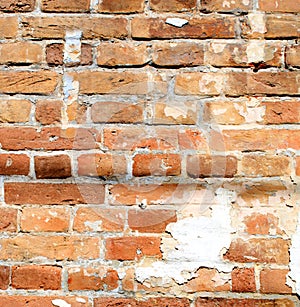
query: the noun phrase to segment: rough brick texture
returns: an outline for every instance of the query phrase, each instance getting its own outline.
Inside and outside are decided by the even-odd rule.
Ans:
[[[300,35],[300,0],[0,0],[0,307],[289,307],[300,306],[300,125]]]

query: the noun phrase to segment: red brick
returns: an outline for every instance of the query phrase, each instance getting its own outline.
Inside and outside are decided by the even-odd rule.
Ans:
[[[100,232],[104,231],[113,232],[120,232],[124,230],[126,214],[126,212],[124,209],[114,208],[109,208],[109,209],[98,207],[87,207],[83,208],[79,208],[76,212],[76,214],[74,219],[74,223],[73,230],[79,232],[86,232],[95,231]]]
[[[27,176],[29,174],[30,160],[28,156],[24,154],[0,154],[0,175],[23,175]]]
[[[252,9],[253,4],[252,0],[247,1],[239,0],[232,1],[216,0],[202,0],[200,9],[205,11],[208,12],[220,11],[221,12],[229,12],[234,11],[239,12],[248,11]]]
[[[133,260],[145,256],[160,258],[161,257],[160,244],[160,238],[154,237],[118,237],[114,238],[107,238],[105,243],[106,249],[106,253],[105,258],[108,260]]]
[[[254,269],[255,268],[235,268],[232,272],[232,291],[235,292],[256,292],[255,274]]]
[[[133,42],[101,42],[97,49],[97,64],[100,66],[106,66],[110,67],[119,66],[140,66],[144,65],[149,61],[147,47],[146,43],[137,42],[131,43]]]
[[[109,298],[101,297],[103,298],[98,298],[94,299],[94,306],[97,307],[110,307],[114,306],[127,307],[127,306],[134,307],[190,307],[190,303],[188,299],[184,298],[149,298],[145,300],[138,300],[131,298]]]
[[[282,101],[266,102],[262,103],[262,104],[265,108],[264,123],[267,124],[289,124],[298,123],[300,120],[300,102],[296,101],[292,100],[294,101],[286,101],[280,102]]]
[[[4,189],[5,195],[5,202],[8,204],[33,204],[44,205],[59,204],[63,205],[92,203],[93,204],[101,204],[104,200],[104,186],[100,184],[58,184],[36,183],[29,183],[15,182],[13,183],[5,183]]]
[[[142,210],[132,209],[134,210],[129,210],[128,215],[128,224],[129,228],[135,231],[146,233],[162,233],[165,231],[166,227],[169,223],[172,223],[177,221],[176,211],[172,210],[156,210],[154,209]]]
[[[187,149],[200,150],[207,151],[209,150],[209,146],[208,142],[207,137],[203,132],[203,131],[196,129],[188,129],[184,130],[181,130],[178,135],[179,139],[179,145],[180,149]]]
[[[10,307],[37,307],[41,306],[46,307],[52,307],[54,306],[52,302],[52,301],[56,302],[57,299],[58,301],[59,302],[64,301],[69,304],[73,307],[89,307],[88,298],[86,297],[78,296],[74,297],[70,296],[63,297],[47,296],[29,296],[13,295],[9,295],[7,296],[3,295],[1,296],[0,297],[0,304],[1,306]],[[86,302],[84,303],[78,301],[79,298],[84,301]]]
[[[98,6],[98,10],[96,11],[103,13],[133,13],[142,12],[144,9],[144,1],[142,0],[124,0],[120,1],[116,0],[102,0]]]
[[[300,67],[300,45],[294,45],[287,47],[285,53],[285,63],[288,65],[296,67]]]
[[[91,110],[91,115],[93,123],[139,123],[143,121],[143,104],[135,104],[124,102],[125,103],[113,102],[98,102],[93,104]]]
[[[62,103],[61,101],[49,100],[41,100],[36,103],[36,108],[35,117],[37,121],[44,125],[59,123],[61,122]]]
[[[284,0],[259,0],[259,9],[264,11],[271,12],[286,12],[299,13],[300,9],[300,3],[296,1]]]
[[[177,154],[137,154],[133,159],[133,175],[138,177],[147,176],[176,176],[180,175],[181,171],[181,157]]]
[[[126,159],[124,155],[114,155],[107,153],[109,154],[85,154],[78,157],[78,174],[81,176],[94,176],[107,177],[119,175],[126,175],[127,171],[127,166]]]
[[[0,288],[1,290],[5,290],[8,289],[10,282],[10,267],[8,266],[0,266]]]
[[[29,121],[30,119],[31,105],[30,101],[26,100],[4,100],[0,101],[0,122],[3,123],[24,123]]]
[[[85,268],[80,267],[76,268],[77,267],[68,269],[68,287],[70,291],[79,290],[93,290],[97,291],[102,290],[112,290],[117,288],[119,279],[118,274],[116,270],[104,267],[99,267],[93,268],[95,267]]]
[[[66,30],[75,28],[82,30],[82,37],[85,39],[92,39],[94,38],[99,39],[124,38],[128,36],[127,25],[127,21],[125,18],[97,17],[89,18],[89,16],[85,17],[69,16],[60,16],[52,17],[46,16],[48,17],[22,17],[22,34],[24,37],[37,38],[64,39],[66,34]]]
[[[274,229],[278,230],[279,219],[272,214],[268,213],[269,214],[265,214],[253,213],[252,215],[248,216],[244,219],[244,221],[246,228],[247,233],[255,235],[259,234],[262,235],[267,235],[273,233]]]
[[[296,175],[299,176],[300,176],[300,157],[296,157]]]
[[[189,176],[194,178],[211,177],[233,177],[237,172],[237,158],[233,156],[215,156],[197,155],[187,156],[187,172]]]
[[[66,232],[69,230],[70,216],[70,210],[67,208],[50,208],[52,209],[44,208],[28,208],[26,207],[22,209],[22,213],[20,223],[21,230],[24,232]]]
[[[196,0],[188,0],[184,1],[180,0],[171,0],[167,1],[161,0],[151,0],[150,2],[150,6],[152,10],[160,12],[175,12],[190,11],[195,9],[196,7]]]
[[[95,259],[99,258],[99,252],[100,246],[99,238],[83,236],[48,236],[26,235],[20,235],[10,238],[4,238],[0,239],[1,246],[3,247],[0,252],[0,259],[5,260],[24,261],[37,259],[39,256],[47,259],[59,261],[63,260]]]
[[[13,209],[5,208],[0,208],[0,232],[16,232],[17,230],[17,210]]]
[[[167,66],[165,67],[172,66],[170,67],[177,66],[198,66],[204,64],[204,54],[203,47],[198,43],[183,42],[179,42],[173,43],[166,42],[162,43],[154,43],[152,53],[152,59],[154,64],[160,66]]]
[[[59,79],[58,74],[54,72],[50,71],[34,71],[36,72],[28,71],[0,71],[0,93],[9,94],[18,94],[16,93],[25,94],[49,94],[53,93],[57,86]]]
[[[166,23],[166,19],[135,17],[132,21],[131,25],[132,37],[137,38],[154,39],[156,38],[161,39],[184,38],[235,38],[235,33],[234,28],[235,18],[231,17],[217,17],[206,16],[199,18],[185,18],[189,23],[180,28],[171,25]]]
[[[7,38],[12,38],[16,37],[18,30],[18,17],[16,16],[12,17],[0,17],[0,26],[1,30],[0,35],[0,39]],[[5,0],[2,1],[6,3],[8,2]]]
[[[66,2],[67,1],[61,0],[42,0],[41,7],[42,11],[49,12],[85,12],[89,11],[90,4],[90,0],[74,0]]]
[[[61,278],[62,270],[60,267],[50,266],[45,266],[30,265],[26,266],[16,266],[12,268],[12,287],[18,289],[34,289],[53,290],[57,290],[61,289]]]
[[[285,240],[278,238],[276,239],[270,238],[268,239],[250,239],[244,242],[242,239],[238,239],[232,242],[229,249],[224,256],[224,258],[230,261],[245,263],[249,263],[253,262],[258,263],[266,263],[289,264],[289,242]]]
[[[33,11],[34,9],[35,4],[35,0],[0,0],[0,9],[1,11],[10,12],[26,12]]]
[[[65,155],[58,155],[54,156],[35,156],[34,159],[36,177],[39,179],[52,178],[50,179],[57,178],[66,178],[72,176],[71,171],[71,161],[69,156]]]
[[[288,294],[292,293],[292,289],[288,286],[286,284],[286,278],[289,271],[290,270],[278,269],[263,269],[260,273],[260,292],[265,293],[287,294]]]
[[[65,130],[60,129],[59,127],[43,128],[39,130],[32,127],[0,127],[0,142],[2,145],[2,149],[9,150],[25,150],[29,149],[42,150],[60,150],[93,149],[97,147],[96,140],[99,132],[93,129],[77,128],[68,128]]]

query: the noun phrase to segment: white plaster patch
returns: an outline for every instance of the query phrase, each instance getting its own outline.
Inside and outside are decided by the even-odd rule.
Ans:
[[[179,27],[179,28],[184,26],[184,25],[188,24],[188,21],[184,19],[180,18],[167,18],[166,21],[167,24],[177,27]]]
[[[69,64],[70,65],[75,64],[80,62],[81,50],[81,41],[82,31],[78,30],[74,30],[72,31],[68,31],[66,32],[64,50],[64,63],[68,65]]]
[[[86,300],[82,298],[76,298],[76,301],[83,304],[86,303]]]
[[[101,231],[102,229],[102,221],[100,220],[98,221],[92,222],[88,221],[84,222],[85,227],[87,227],[92,231]]]
[[[224,50],[226,46],[226,43],[212,43],[211,46],[215,54],[216,53],[222,53]]]
[[[255,32],[260,33],[266,33],[265,16],[265,14],[263,13],[250,13],[248,16],[249,23],[253,34]]]
[[[167,106],[164,108],[164,112],[167,117],[172,117],[176,119],[182,116],[182,117],[186,118],[187,116],[188,111],[187,108],[171,107]]]
[[[217,116],[217,115],[221,115],[225,113],[226,113],[227,109],[225,108],[222,109],[222,108],[218,109],[213,109],[213,114]]]
[[[64,100],[67,104],[68,105],[72,104],[72,103],[77,101],[79,92],[79,82],[74,80],[72,76],[66,73],[63,77],[63,84]]]
[[[55,306],[60,307],[71,307],[71,304],[70,304],[65,301],[61,299],[54,299],[56,300],[52,300],[52,304]]]
[[[248,6],[250,4],[250,0],[242,0],[243,5]]]
[[[208,87],[214,87],[215,91],[219,92],[222,90],[223,86],[223,76],[221,75],[211,75],[205,74],[201,79],[199,82],[199,86],[200,92],[208,92],[206,91],[210,88]]]
[[[246,123],[255,123],[262,122],[265,114],[266,107],[264,106],[252,106],[250,101],[250,103],[249,106],[247,102],[246,107],[246,109],[244,104],[234,103],[235,110],[236,109],[239,113],[240,115],[244,117]]]
[[[264,62],[265,60],[265,41],[257,40],[253,40],[248,43],[246,51],[248,63],[253,63]]]

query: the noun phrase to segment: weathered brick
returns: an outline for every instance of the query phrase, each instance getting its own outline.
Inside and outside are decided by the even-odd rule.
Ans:
[[[10,267],[8,266],[0,266],[0,288],[1,290],[5,290],[8,289],[10,282]]]
[[[232,280],[232,291],[235,292],[256,292],[255,274],[254,269],[255,268],[235,268],[232,272],[231,276]]]
[[[133,175],[138,177],[147,176],[175,176],[180,175],[181,171],[181,157],[177,154],[137,154],[133,159]]]
[[[37,71],[33,72],[25,71],[0,71],[0,93],[11,94],[15,94],[19,93],[26,94],[51,94],[55,89],[58,83],[59,79],[57,72],[46,71]]]
[[[43,128],[39,130],[32,127],[0,127],[0,142],[2,145],[2,149],[11,150],[33,149],[46,150],[89,149],[97,148],[96,141],[98,133],[95,129],[73,128],[68,128],[64,131],[57,127],[49,128]]]
[[[154,237],[117,237],[115,238],[107,238],[105,242],[106,250],[105,258],[108,260],[133,260],[145,256],[160,258],[161,257],[160,244],[160,238]]]
[[[174,66],[198,66],[204,64],[204,53],[203,46],[198,43],[184,42],[165,42],[163,43],[155,43],[152,48],[152,60],[155,65],[168,67],[169,66],[173,67]]]
[[[300,3],[296,1],[284,0],[259,0],[259,9],[264,11],[271,12],[287,12],[298,13],[300,10]]]
[[[242,157],[241,164],[241,169],[240,171],[243,176],[258,177],[283,176],[291,173],[290,165],[290,158],[283,156],[272,156],[250,155],[246,155]]]
[[[17,210],[15,209],[4,208],[0,208],[0,232],[16,232],[17,230]]]
[[[133,42],[135,43],[129,42],[101,42],[97,49],[97,64],[100,66],[106,66],[110,67],[119,66],[140,66],[145,65],[149,61],[147,47],[147,43],[137,42]]]
[[[0,9],[1,11],[10,12],[26,12],[33,11],[34,9],[35,4],[35,0],[1,0],[0,3]]]
[[[68,269],[68,288],[70,291],[79,290],[93,290],[97,291],[102,290],[107,290],[107,291],[115,289],[118,287],[118,282],[119,278],[116,270],[106,267],[89,267],[85,268],[81,267],[76,267]]]
[[[52,209],[44,208],[36,208],[24,207],[22,211],[20,222],[20,227],[23,232],[67,232],[69,228],[70,214],[70,210],[67,208],[50,208]]]
[[[100,154],[85,154],[78,157],[78,174],[81,176],[93,176],[108,177],[118,175],[126,175],[127,171],[127,163],[126,159],[124,155]]]
[[[299,67],[300,65],[300,45],[294,45],[287,47],[285,51],[285,63],[290,66]]]
[[[196,7],[196,0],[188,0],[184,1],[180,0],[171,0],[167,1],[161,0],[151,0],[150,2],[150,6],[152,10],[160,12],[175,12],[190,11],[195,9]]]
[[[103,0],[99,3],[97,11],[103,13],[133,13],[142,12],[144,9],[144,1],[142,0],[125,0],[121,1],[115,0]]]
[[[65,16],[49,17],[22,17],[22,33],[24,37],[57,39],[61,38],[65,38],[66,30],[79,29],[82,31],[82,37],[85,39],[91,39],[95,38],[99,39],[122,38],[126,38],[128,33],[127,28],[127,21],[123,18],[97,17],[91,18],[87,17]]]
[[[154,39],[156,38],[161,39],[184,38],[234,38],[235,36],[234,26],[235,18],[230,16],[225,17],[205,16],[206,17],[186,19],[189,23],[180,28],[167,24],[165,19],[136,17],[132,21],[131,25],[132,37],[135,38]]]
[[[107,231],[112,232],[120,232],[124,230],[125,223],[126,213],[125,209],[113,208],[108,209],[99,207],[86,207],[84,208],[79,208],[76,213],[74,220],[73,230],[80,232],[88,232],[92,231],[97,232]]]
[[[53,156],[36,156],[34,157],[34,161],[36,177],[39,179],[52,178],[50,179],[57,178],[65,178],[70,177],[72,176],[71,171],[71,160],[69,156],[67,155],[57,155]]]
[[[124,102],[98,102],[93,104],[91,110],[91,115],[93,123],[139,123],[143,121],[143,104],[135,104]]]
[[[225,12],[229,12],[234,11],[239,12],[248,11],[252,9],[253,4],[252,0],[238,0],[234,1],[214,0],[203,0],[202,2],[201,0],[201,5],[200,9],[205,11],[212,12],[216,11]]]
[[[42,0],[41,7],[42,11],[49,12],[85,12],[89,11],[90,4],[90,0],[74,0],[66,2],[67,1],[61,0]]]
[[[275,229],[276,233],[278,230],[279,218],[270,213],[264,214],[257,213],[253,213],[252,215],[245,217],[244,222],[246,229],[247,233],[255,235],[260,234],[260,235],[264,235],[273,234]]]
[[[61,277],[62,271],[60,267],[52,266],[47,266],[30,265],[26,266],[16,266],[12,267],[12,287],[18,289],[35,289],[52,290],[56,290],[61,289]]]
[[[288,286],[286,284],[286,278],[289,271],[290,270],[280,269],[266,269],[268,268],[264,269],[260,272],[260,292],[264,293],[268,293],[285,294],[292,293],[292,289]]]
[[[84,204],[86,203],[99,204],[103,203],[104,197],[104,189],[103,185],[99,184],[57,184],[35,183],[5,183],[5,202],[8,204],[32,204],[45,205],[60,204],[64,205],[71,204]]]
[[[197,155],[187,156],[187,172],[189,176],[194,178],[209,177],[233,177],[237,172],[237,158],[233,156],[217,156]]]
[[[172,210],[158,210],[152,209],[146,210],[142,210],[132,209],[134,210],[129,210],[128,215],[128,224],[129,228],[135,231],[146,233],[162,233],[165,231],[166,227],[169,223],[172,223],[177,221],[176,211]]]
[[[0,175],[25,175],[25,176],[29,174],[30,161],[29,157],[25,154],[0,154]]]
[[[6,260],[23,261],[36,259],[38,257],[43,257],[47,259],[58,260],[68,260],[91,259],[95,259],[99,258],[99,238],[80,236],[47,236],[25,235],[21,235],[10,238],[4,238],[0,239],[1,246],[3,247],[0,252],[0,260]]]
[[[289,124],[298,123],[300,120],[300,102],[292,100],[293,101],[285,101],[263,102],[262,104],[265,108],[264,123],[267,124]]]
[[[59,123],[61,122],[62,102],[63,101],[53,100],[41,100],[36,103],[36,108],[35,117],[37,121],[44,125]]]
[[[249,263],[253,262],[258,263],[266,263],[289,264],[289,242],[280,238],[258,239],[250,239],[246,241],[239,239],[236,240],[231,243],[230,247],[224,256],[224,258],[230,261],[245,263]]]
[[[16,17],[0,17],[0,29],[1,27],[0,36],[1,39],[6,38],[12,38],[16,37],[18,30],[18,17],[14,16]],[[8,1],[3,0],[6,2]]]
[[[29,121],[30,119],[31,105],[30,101],[26,100],[1,100],[0,103],[0,122],[3,123],[24,123]]]
[[[300,157],[296,157],[296,175],[299,176],[300,176]]]
[[[185,129],[187,130],[182,130],[180,131],[178,136],[179,140],[179,145],[180,149],[187,149],[200,150],[207,151],[209,150],[209,146],[207,138],[207,135],[205,135],[204,131],[203,131],[196,129]]]
[[[0,44],[0,64],[26,64],[41,63],[43,56],[43,50],[41,45],[35,43],[25,42],[18,42],[16,43],[4,43]]]
[[[88,107],[84,104],[76,101],[72,103],[67,105],[67,114],[69,122],[77,123],[78,124],[82,124],[86,123],[87,111]]]

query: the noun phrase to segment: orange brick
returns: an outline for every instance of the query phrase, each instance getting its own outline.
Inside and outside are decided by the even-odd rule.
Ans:
[[[18,30],[18,17],[14,16],[16,17],[0,17],[0,26],[1,30],[0,33],[0,37],[1,39],[6,38],[12,38],[16,37]],[[5,1],[6,4],[8,2],[5,0],[2,0],[2,2]]]
[[[288,286],[286,284],[286,278],[289,271],[290,270],[276,269],[263,269],[260,273],[260,292],[265,293],[287,294],[292,293],[292,289]]]
[[[232,272],[232,291],[235,292],[256,292],[255,274],[254,269],[255,268],[235,268]]]
[[[150,2],[150,6],[152,10],[160,12],[175,12],[190,11],[195,9],[196,7],[196,0],[188,0],[184,1],[178,0],[171,0],[167,1],[161,0],[151,0]]]
[[[61,122],[62,103],[61,101],[53,100],[41,100],[36,103],[36,109],[35,116],[37,121],[44,125],[47,125]]]
[[[47,266],[29,265],[27,266],[14,266],[12,269],[12,287],[18,289],[34,289],[53,290],[57,290],[61,289],[61,280],[62,268],[53,266]]]
[[[24,123],[29,121],[30,119],[31,105],[30,101],[26,100],[1,100],[0,103],[0,122],[5,123],[5,122],[10,123]]]
[[[105,243],[106,249],[106,253],[105,258],[108,260],[133,260],[140,257],[147,256],[159,258],[161,257],[160,244],[160,238],[154,237],[119,237],[117,238],[108,238]]]
[[[287,46],[285,53],[285,62],[286,64],[291,66],[298,67],[300,66],[300,45],[293,45],[288,47]]]
[[[176,176],[180,175],[181,171],[181,157],[177,154],[137,154],[133,159],[133,175],[138,177],[147,176]]]
[[[291,100],[293,101],[283,101],[265,102],[261,104],[265,107],[264,123],[267,124],[288,124],[299,123],[300,119],[300,103],[299,101],[295,101]]]
[[[96,11],[103,13],[133,13],[142,12],[144,9],[144,1],[142,0],[125,0],[121,1],[115,0],[102,0],[98,6],[98,10]]]
[[[5,183],[5,202],[8,204],[34,204],[43,205],[60,204],[64,205],[71,204],[84,204],[86,203],[99,204],[103,203],[104,197],[104,187],[100,184],[58,184],[36,183],[20,183]]]
[[[179,42],[173,43],[166,42],[162,43],[154,43],[152,53],[153,53],[152,58],[154,64],[160,66],[172,66],[170,67],[177,66],[198,66],[204,64],[204,54],[203,47],[198,43],[183,42]]]
[[[47,259],[59,261],[64,260],[95,259],[99,258],[99,239],[94,237],[76,236],[42,236],[20,235],[10,238],[4,238],[0,239],[0,242],[3,248],[0,252],[0,260],[6,260],[23,261],[36,259],[38,257],[43,257]]]
[[[234,27],[235,18],[227,16],[225,17],[218,17],[204,16],[206,17],[186,19],[189,23],[180,28],[167,24],[165,19],[155,18],[151,18],[135,17],[132,21],[131,25],[132,37],[135,38],[155,39],[156,38],[161,39],[184,38],[235,38]]]
[[[19,42],[15,43],[4,43],[0,44],[0,64],[28,64],[39,63],[42,61],[43,53],[42,46],[38,44],[34,43],[24,42]]]
[[[247,263],[255,262],[256,263],[266,263],[289,264],[289,242],[280,238],[271,238],[267,239],[261,238],[263,239],[250,239],[244,242],[242,239],[238,239],[232,242],[229,249],[224,256],[224,258],[230,261],[236,262]]]
[[[259,9],[264,11],[271,12],[287,12],[298,13],[300,10],[300,3],[296,1],[284,0],[259,0]]]
[[[4,208],[0,208],[0,232],[16,232],[17,230],[17,210],[15,209]]]
[[[99,39],[124,38],[128,36],[127,25],[127,20],[123,18],[97,17],[90,18],[86,17],[64,16],[50,17],[23,17],[22,22],[23,26],[22,30],[22,34],[24,37],[57,39],[64,38],[68,29],[79,29],[83,32],[81,36],[85,39],[91,39],[95,38]]]
[[[269,214],[261,214],[255,213],[245,218],[244,221],[246,228],[247,233],[255,235],[257,234],[266,235],[273,233],[274,229],[278,232],[278,229],[279,219],[272,214],[268,213]]]
[[[135,43],[129,42],[101,42],[97,49],[97,64],[100,66],[106,66],[110,67],[119,66],[140,66],[145,65],[149,61],[147,47],[147,43],[137,42],[133,42]]]
[[[11,94],[15,94],[19,93],[26,94],[51,94],[55,90],[59,80],[58,74],[54,72],[48,71],[37,71],[33,72],[25,71],[0,71],[0,93]]]
[[[194,178],[209,177],[233,177],[237,172],[237,158],[233,156],[215,156],[197,155],[187,156],[187,172],[189,176]]]
[[[224,12],[229,12],[233,11],[238,12],[248,11],[252,9],[253,4],[252,0],[247,1],[239,0],[233,1],[213,0],[202,0],[200,9],[209,12],[217,11]]]
[[[130,229],[144,233],[162,233],[165,231],[166,227],[169,223],[172,223],[177,221],[176,211],[172,210],[157,210],[153,209],[145,210],[140,210],[132,209],[134,210],[129,210],[128,215],[128,224]]]
[[[179,138],[179,145],[180,149],[187,149],[200,150],[207,151],[209,150],[209,146],[208,142],[207,137],[203,132],[203,131],[196,129],[185,129],[187,130],[180,131],[178,136]]]
[[[296,175],[299,176],[300,176],[300,157],[296,157]]]
[[[8,266],[0,266],[0,288],[1,290],[5,290],[8,289],[10,282],[10,267]]]
[[[124,155],[100,154],[85,154],[78,157],[78,174],[81,176],[93,176],[108,177],[118,175],[127,175],[127,164],[126,159]]]
[[[53,208],[49,209],[45,208],[28,208],[26,207],[22,209],[22,213],[20,222],[20,226],[22,231],[29,232],[67,232],[69,228],[70,214],[70,210],[66,208]]]
[[[1,0],[0,3],[0,9],[1,11],[10,12],[26,12],[33,11],[34,9],[35,4],[35,0],[20,0],[22,1],[16,0]]]
[[[123,306],[142,307],[152,307],[156,306],[163,307],[170,307],[168,306],[177,307],[188,307],[190,306],[190,302],[188,299],[184,298],[159,298],[161,297],[153,298],[149,298],[145,300],[141,300],[141,301],[131,298],[111,298],[100,297],[102,298],[98,298],[94,299],[94,306],[97,307]]]
[[[74,0],[67,2],[63,0],[42,0],[41,6],[42,10],[42,11],[51,12],[85,12],[89,11],[90,4],[90,0]]]
[[[112,290],[117,288],[119,279],[118,274],[116,270],[105,267],[95,267],[97,268],[91,267],[85,268],[79,267],[76,267],[68,269],[68,287],[70,291],[79,290],[93,290],[97,291],[102,290]]]
[[[24,154],[0,154],[0,174],[3,175],[23,175],[27,176],[29,174],[30,160],[28,156]]]
[[[57,155],[55,156],[35,156],[34,159],[36,177],[39,179],[52,178],[50,179],[57,178],[65,178],[70,177],[72,176],[71,171],[71,161],[69,156],[67,155]]]
[[[98,102],[93,104],[91,109],[91,113],[92,121],[96,123],[139,123],[143,121],[143,104],[135,104],[124,102],[125,103],[117,102]]]

